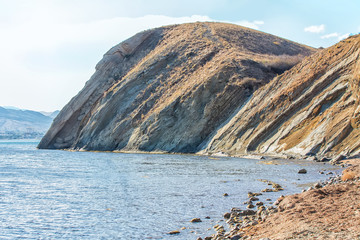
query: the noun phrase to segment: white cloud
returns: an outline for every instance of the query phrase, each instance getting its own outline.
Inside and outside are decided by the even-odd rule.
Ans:
[[[338,37],[339,42],[340,41],[349,37],[350,35],[350,33],[345,33],[347,34],[344,34]]]
[[[331,33],[326,35],[321,36],[321,39],[325,39],[339,37],[339,35],[336,31],[335,33]]]
[[[0,50],[1,54],[0,63],[0,74],[2,78],[0,85],[0,105],[14,105],[22,108],[51,111],[62,107],[80,90],[94,71],[95,66],[105,52],[115,45],[141,31],[148,29],[165,25],[201,21],[216,21],[206,16],[195,15],[184,17],[171,17],[160,15],[148,15],[139,18],[120,17],[86,22],[46,21],[47,18],[39,18],[20,20],[14,23],[0,23]],[[265,22],[259,21],[243,21],[234,23],[257,29]]]
[[[325,25],[323,24],[319,25],[315,25],[309,26],[305,28],[304,29],[305,32],[318,33],[324,32],[325,28]]]
[[[159,26],[180,23],[200,21],[213,21],[209,17],[196,15],[188,17],[173,17],[148,15],[143,17],[135,18],[128,18],[122,17],[82,23],[72,23],[50,22],[39,19],[32,21],[22,21],[18,23],[8,24],[0,23],[1,27],[0,50],[1,54],[0,63],[0,74],[3,79],[0,83],[0,105],[14,105],[22,108],[53,111],[60,108],[68,102],[83,86],[94,71],[95,66],[105,52],[113,46],[140,31]],[[90,55],[92,59],[88,59]]]
[[[338,40],[339,41],[340,41],[350,36],[350,33],[348,33],[340,35],[339,33],[335,32],[333,33],[332,33],[325,35],[321,36],[321,40],[322,39],[337,38]]]
[[[251,21],[242,20],[244,21],[240,21],[234,22],[235,24],[250,28],[254,29],[259,30],[260,26],[264,24],[264,21],[260,21],[258,20],[250,22]]]

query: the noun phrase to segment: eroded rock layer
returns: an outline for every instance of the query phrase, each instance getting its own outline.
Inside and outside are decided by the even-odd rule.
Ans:
[[[360,153],[360,110],[359,103],[360,63],[360,35],[348,38],[329,48],[305,58],[302,62],[280,76],[276,77],[268,84],[258,89],[245,107],[240,110],[230,122],[219,130],[206,149],[207,153],[222,151],[230,154],[254,152],[259,153],[280,153],[291,154],[328,156],[332,157],[338,154],[352,156]]]

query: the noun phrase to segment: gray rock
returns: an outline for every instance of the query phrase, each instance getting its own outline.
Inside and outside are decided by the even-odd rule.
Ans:
[[[324,157],[320,159],[320,162],[328,162],[331,160],[328,158]]]
[[[341,163],[340,162],[340,161],[346,159],[346,156],[345,156],[341,154],[340,154],[329,162],[334,165]]]
[[[243,211],[239,208],[235,208],[235,207],[231,209],[231,212],[240,212]]]
[[[229,213],[225,213],[224,216],[225,219],[229,219],[231,216],[231,214]]]
[[[307,170],[305,169],[301,169],[297,172],[300,174],[306,174],[307,172]]]
[[[251,201],[258,201],[260,199],[256,197],[252,197],[248,200]]]
[[[242,212],[242,216],[247,216],[254,215],[257,213],[255,211],[251,210],[245,210]]]
[[[242,238],[243,234],[238,234],[233,236],[229,239],[234,240],[238,240]]]

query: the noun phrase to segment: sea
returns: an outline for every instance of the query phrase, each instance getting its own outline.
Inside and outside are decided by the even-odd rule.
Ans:
[[[328,164],[311,162],[306,160],[255,159],[228,157],[218,157],[176,154],[133,154],[102,152],[78,152],[55,150],[40,150],[36,148],[39,140],[1,140],[0,145],[0,239],[163,239],[178,240],[203,238],[216,232],[211,228],[217,224],[226,226],[223,215],[234,207],[246,209],[247,192],[259,192],[263,189],[271,187],[264,180],[269,180],[282,185],[285,191],[264,193],[259,199],[269,206],[281,195],[286,195],[300,192],[320,180],[324,180],[341,170]],[[194,218],[200,218],[203,222],[195,223],[189,222]],[[307,174],[297,174],[303,168],[307,169]],[[171,235],[167,233],[178,229],[179,234]]]

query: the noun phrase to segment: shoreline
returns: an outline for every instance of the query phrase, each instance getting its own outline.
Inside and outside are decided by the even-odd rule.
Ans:
[[[321,196],[319,201],[319,191],[329,191],[329,193],[338,191],[344,183],[339,182],[340,176],[330,178],[324,186],[318,186],[301,193],[289,195],[280,198],[275,202],[275,206],[269,206],[267,202],[257,206],[255,200],[253,204],[254,208],[243,210],[234,207],[230,212],[224,214],[225,221],[227,225],[225,228],[219,225],[213,227],[216,233],[211,236],[203,238],[199,237],[198,240],[247,239],[265,239],[269,240],[282,239],[338,239],[339,234],[343,234],[340,239],[355,239],[355,237],[360,237],[360,230],[359,234],[353,233],[347,238],[348,233],[340,227],[332,226],[335,230],[340,228],[340,233],[336,233],[332,232],[328,233],[323,229],[315,229],[309,226],[313,222],[320,226],[325,225],[316,217],[310,215],[315,214],[320,214],[324,209],[319,208],[318,204],[327,196]],[[100,151],[76,150],[62,149],[66,151],[105,152],[133,154],[158,154],[181,155],[187,155],[213,157],[231,157],[261,160],[267,161],[293,159],[295,162],[297,157],[282,155],[274,155],[252,154],[231,156],[227,154],[213,154],[158,152],[134,151]],[[298,211],[295,206],[301,201],[297,199],[304,199],[303,195],[307,198],[312,199],[308,206],[302,207],[301,211],[306,212],[310,217],[305,221],[303,216],[297,219]],[[331,161],[328,158],[326,161],[320,160],[313,156],[303,156],[298,158],[314,162],[325,162],[328,164],[333,164],[338,161]],[[342,166],[348,165],[359,166],[360,159],[347,159],[337,163]],[[328,204],[323,207],[330,209]],[[345,191],[352,191],[345,187]],[[356,178],[360,177],[360,171]],[[273,181],[272,186],[277,185]],[[316,207],[310,206],[315,203]],[[360,190],[360,181],[358,184]],[[318,208],[316,211],[312,209]],[[229,228],[229,231],[224,230]]]
[[[321,155],[316,155],[306,156],[298,154],[280,153],[259,153],[253,152],[246,154],[232,154],[221,152],[216,153],[199,151],[194,153],[190,152],[179,152],[159,151],[161,150],[155,151],[129,150],[87,150],[83,149],[61,148],[57,149],[39,148],[36,149],[43,150],[56,150],[74,152],[79,152],[112,153],[135,154],[157,154],[180,155],[205,156],[210,157],[221,157],[240,158],[260,160],[265,159],[263,160],[290,159],[295,159],[293,160],[299,159],[312,161],[317,162],[328,162],[332,164],[339,164],[341,160],[351,159],[344,155],[340,155],[329,157],[325,157]]]
[[[214,226],[216,233],[211,236],[203,238],[198,238],[198,240],[247,239],[261,240],[306,239],[360,239],[360,159],[348,159],[340,162],[341,166],[347,165],[347,169],[343,170],[341,175],[330,177],[323,185],[319,182],[312,187],[300,193],[279,197],[273,205],[269,206],[260,205],[256,210],[248,209],[244,210],[233,208],[229,213],[225,213],[224,217],[230,230],[226,232],[222,226]]]

